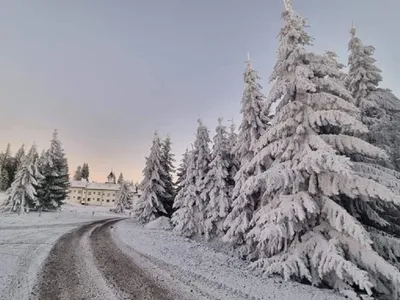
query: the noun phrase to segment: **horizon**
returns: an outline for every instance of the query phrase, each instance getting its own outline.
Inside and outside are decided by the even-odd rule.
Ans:
[[[58,129],[59,137],[68,158],[71,179],[77,166],[85,162],[89,163],[91,180],[103,181],[112,169],[123,173],[126,180],[141,181],[145,158],[149,153],[154,131],[158,131],[163,138],[170,134],[177,167],[185,149],[193,142],[197,126],[197,118],[201,118],[213,137],[218,117],[223,117],[226,124],[233,117],[237,128],[240,123],[240,104],[244,87],[243,74],[248,51],[259,75],[266,96],[269,90],[268,80],[277,56],[278,34],[282,24],[281,16],[284,6],[282,1],[253,0],[249,2],[221,0],[217,3],[210,1],[183,3],[179,0],[163,1],[155,0],[144,3],[120,2],[118,6],[105,1],[97,1],[54,3],[49,1],[25,2],[4,0],[0,21],[0,30],[5,40],[0,57],[4,67],[0,70],[3,86],[0,95],[5,103],[0,112],[0,152],[10,143],[14,154],[23,143],[28,148],[35,142],[40,150],[49,146],[53,130]],[[320,53],[326,50],[336,51],[339,61],[347,65],[347,46],[350,36],[349,32],[353,21],[363,42],[376,48],[375,58],[383,76],[382,87],[391,89],[398,96],[400,91],[396,86],[396,72],[400,63],[394,56],[400,49],[400,44],[393,38],[400,23],[395,16],[400,4],[394,0],[387,0],[384,5],[373,0],[323,2],[316,0],[304,2],[293,0],[293,7],[302,15],[308,18],[309,32],[315,39],[312,51]]]

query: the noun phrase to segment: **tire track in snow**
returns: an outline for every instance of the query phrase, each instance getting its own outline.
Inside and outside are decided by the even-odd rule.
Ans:
[[[51,300],[105,299],[110,300],[116,299],[159,300],[180,300],[194,299],[190,297],[182,297],[178,294],[174,294],[162,280],[158,280],[146,270],[140,267],[116,245],[111,236],[110,227],[121,219],[110,219],[95,222],[85,225],[62,236],[54,246],[45,262],[38,282],[30,299]]]
[[[125,243],[114,236],[121,248],[126,254],[131,256],[134,261],[143,261],[152,263],[155,267],[154,272],[158,272],[161,274],[169,274],[174,279],[179,281],[184,286],[189,287],[192,291],[206,299],[215,300],[225,299],[232,300],[264,300],[262,299],[245,293],[238,289],[232,288],[215,280],[212,280],[196,273],[182,268],[173,264],[169,264],[164,261],[147,254],[138,251]]]

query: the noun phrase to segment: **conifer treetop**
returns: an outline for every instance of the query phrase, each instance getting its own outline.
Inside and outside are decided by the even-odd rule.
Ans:
[[[351,38],[348,47],[350,52],[349,59],[349,73],[350,81],[349,86],[354,98],[357,107],[365,107],[365,105],[372,105],[372,103],[367,104],[366,99],[372,91],[376,91],[380,82],[382,81],[381,70],[375,65],[376,61],[373,57],[375,50],[374,46],[364,46],[360,38],[356,35],[357,31],[353,25],[350,31]]]

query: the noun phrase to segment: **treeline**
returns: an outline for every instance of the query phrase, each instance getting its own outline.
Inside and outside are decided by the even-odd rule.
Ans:
[[[55,209],[63,204],[68,192],[69,184],[69,176],[67,159],[58,136],[57,130],[55,130],[50,144],[50,148],[42,151],[39,156],[36,145],[34,143],[26,155],[24,145],[17,151],[14,157],[11,153],[11,146],[8,145],[5,152],[1,153],[0,158],[0,189],[7,192],[8,196],[7,200],[2,204],[2,210],[11,211],[22,213],[27,212],[31,209]]]
[[[161,140],[155,135],[150,154],[146,159],[142,188],[143,192],[136,208],[136,217],[143,222],[148,222],[160,216],[171,214],[175,232],[188,237],[196,236],[228,242],[241,253],[242,257],[252,261],[251,266],[267,275],[274,274],[315,285],[334,288],[351,299],[400,299],[400,269],[400,229],[398,221],[400,217],[400,130],[400,100],[389,90],[381,88],[382,74],[373,57],[374,47],[364,45],[353,27],[350,34],[348,68],[347,73],[333,52],[319,54],[310,50],[312,39],[306,31],[306,20],[295,12],[289,0],[285,0],[284,25],[279,36],[278,58],[270,78],[271,86],[268,97],[264,96],[257,73],[249,59],[244,74],[245,89],[242,102],[242,120],[236,137],[234,130],[228,133],[220,119],[212,146],[207,128],[200,121],[193,146],[186,152],[179,170],[172,210],[167,178],[173,168],[167,167]],[[276,111],[270,109],[276,103]]]

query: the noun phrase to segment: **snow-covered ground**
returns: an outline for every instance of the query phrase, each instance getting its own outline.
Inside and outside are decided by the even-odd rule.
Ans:
[[[62,209],[60,213],[56,212],[42,212],[41,216],[36,212],[32,212],[19,216],[15,214],[4,213],[0,213],[0,299],[16,299],[20,300],[27,299],[37,275],[38,270],[52,247],[59,237],[71,230],[87,222],[108,218],[117,217],[119,216],[108,212],[109,208],[83,206],[79,205],[70,205],[66,204]],[[2,193],[0,196],[4,198]]]
[[[309,300],[336,300],[345,298],[329,290],[324,290],[305,285],[289,282],[285,282],[278,278],[266,278],[259,276],[254,272],[246,269],[247,263],[233,256],[215,250],[203,243],[197,242],[174,234],[170,231],[160,229],[156,227],[168,228],[165,220],[156,220],[145,226],[140,225],[129,219],[117,223],[115,234],[115,239],[120,243],[121,247],[140,254],[155,265],[151,272],[159,272],[161,277],[167,274],[170,279],[174,279],[177,283],[190,288],[197,293],[215,296],[210,299],[250,299]]]
[[[313,300],[330,300],[343,298],[331,291],[313,288],[309,286],[288,282],[284,282],[278,278],[264,278],[251,271],[246,269],[247,263],[227,253],[213,249],[210,245],[180,237],[167,230],[170,226],[168,219],[158,219],[145,226],[135,223],[131,218],[118,223],[113,230],[114,237],[123,251],[132,252],[132,257],[139,266],[146,268],[161,280],[165,278],[167,282],[174,282],[177,286],[171,287],[180,290],[185,290],[199,299],[244,300],[248,299]],[[109,212],[109,208],[74,205],[66,204],[59,213],[55,212],[43,212],[41,216],[36,212],[19,216],[15,214],[0,213],[0,291],[1,299],[29,299],[29,294],[36,280],[38,271],[52,247],[59,237],[71,230],[87,222],[108,218],[118,217],[118,215]]]

